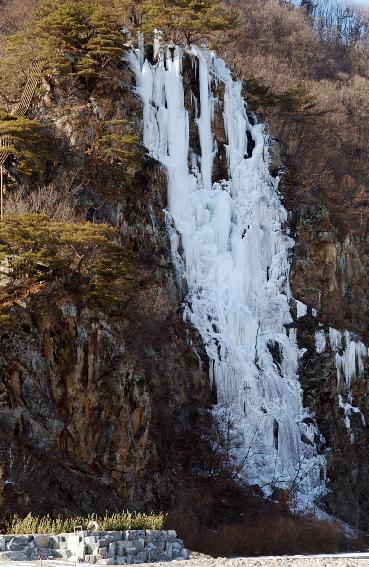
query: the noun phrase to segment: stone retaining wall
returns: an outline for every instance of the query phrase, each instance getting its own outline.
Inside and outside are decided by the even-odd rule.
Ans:
[[[126,531],[108,531],[104,532],[84,531],[54,535],[10,535],[0,536],[0,561],[20,561],[42,559],[61,559],[73,562],[79,562],[84,561],[92,564],[109,565],[135,564],[149,562],[179,560],[189,559],[189,552],[184,548],[183,541],[177,538],[175,530],[162,531],[156,530],[128,530]]]

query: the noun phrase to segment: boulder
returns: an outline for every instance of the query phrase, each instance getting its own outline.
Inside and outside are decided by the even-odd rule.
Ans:
[[[182,550],[182,557],[186,560],[190,559],[190,553],[188,549],[184,548]]]
[[[126,530],[125,535],[125,539],[128,540],[136,540],[142,538],[144,539],[146,534],[145,535],[145,530]]]
[[[28,558],[25,552],[13,550],[14,551],[9,551],[1,552],[0,555],[0,561],[26,561]]]
[[[8,545],[8,550],[11,551],[19,551],[24,549],[28,544],[30,540],[28,536],[13,536]]]
[[[34,535],[34,542],[37,548],[49,548],[50,546],[50,536],[46,534],[38,534]]]
[[[72,552],[68,549],[60,549],[58,550],[57,551],[57,557],[61,558],[65,560],[67,560],[72,556]]]

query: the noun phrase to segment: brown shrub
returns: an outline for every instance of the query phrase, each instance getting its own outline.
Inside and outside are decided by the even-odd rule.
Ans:
[[[280,513],[279,515],[269,515],[264,514],[255,519],[234,524],[221,526],[215,530],[204,526],[194,525],[193,519],[184,517],[178,518],[175,526],[177,531],[190,549],[213,556],[224,556],[228,557],[243,556],[274,555],[318,553],[331,553],[348,550],[348,543],[337,524],[325,521],[316,521]]]

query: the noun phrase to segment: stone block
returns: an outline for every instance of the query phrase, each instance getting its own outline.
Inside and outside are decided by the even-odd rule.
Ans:
[[[5,551],[6,549],[6,538],[4,537],[0,537],[0,552]]]
[[[164,552],[165,551],[166,543],[167,542],[161,541],[157,541],[155,544],[156,547],[159,554]]]
[[[67,549],[67,542],[65,541],[60,541],[58,545],[59,545],[58,549]],[[54,546],[53,548],[55,549]]]
[[[100,547],[98,550],[98,557],[103,559],[107,559],[108,557],[108,548],[106,547]]]
[[[141,562],[146,562],[147,560],[147,553],[146,548],[145,550],[139,551],[137,554],[137,560],[139,560]]]
[[[86,544],[86,553],[91,555],[92,554],[97,555],[97,554],[99,547],[99,543],[97,542],[93,543]]]
[[[112,558],[107,558],[103,559],[97,559],[97,563],[101,565],[114,565],[116,564],[116,560]]]
[[[183,559],[188,560],[190,559],[190,553],[188,549],[184,548],[181,550]]]
[[[36,547],[38,548],[34,548],[34,551],[37,556],[47,557],[52,556],[53,556],[54,552],[55,551],[47,547],[46,548],[42,547]]]
[[[137,551],[139,551],[135,548],[137,547],[127,547],[126,550],[126,554],[127,556],[131,555],[133,556],[137,555]]]
[[[132,542],[130,541],[119,541],[117,542],[116,543],[116,551],[117,555],[123,556],[126,555],[126,549],[129,547],[133,547]]]
[[[130,547],[134,548],[138,551],[142,551],[144,549],[145,545],[145,540],[143,539],[139,539],[135,540],[130,540],[124,543],[126,548]]]
[[[145,530],[126,530],[125,535],[125,539],[130,541],[135,540],[142,538],[144,539],[146,534],[145,535]]]
[[[91,535],[89,536],[85,536],[85,543],[88,544],[95,544],[98,540],[96,535]]]
[[[167,542],[165,550],[167,558],[167,560],[172,560],[173,552],[173,547],[171,542]]]
[[[111,558],[116,556],[116,545],[114,544],[110,544],[108,550],[108,558]]]
[[[167,533],[168,537],[168,541],[172,542],[176,540],[177,538],[177,534],[175,530],[168,530]]]
[[[147,552],[148,561],[156,561],[158,558],[158,551],[156,545],[152,544],[154,543],[149,543],[146,548]]]
[[[104,547],[108,548],[109,544],[110,543],[111,543],[108,538],[104,536],[104,537],[98,540],[98,543],[99,547],[104,548]]]
[[[77,553],[78,557],[83,560],[86,553],[86,546],[84,542],[85,541],[81,541],[78,546]]]
[[[126,563],[128,564],[132,564],[134,563],[134,559],[133,556],[130,555],[126,557]]]
[[[68,549],[60,549],[58,550],[57,551],[57,557],[61,558],[65,560],[67,560],[72,556],[72,552]]]
[[[36,558],[38,556],[37,549],[33,546],[28,546],[25,551],[27,558],[31,560]],[[47,554],[43,554],[43,556],[48,556]],[[48,550],[49,552],[50,554],[50,550]]]
[[[156,541],[158,538],[159,540],[160,534],[161,532],[158,530],[146,530],[145,532],[146,538],[146,542],[149,543]]]
[[[117,532],[107,532],[107,535],[112,538],[113,541],[115,542],[125,540],[125,533],[120,531],[115,531]]]
[[[67,534],[66,537],[67,548],[71,550],[73,557],[74,555],[78,556],[79,546],[79,544],[82,539],[81,535],[75,534]]]
[[[163,529],[160,533],[160,535],[158,539],[160,541],[164,541],[164,542],[168,541],[168,532],[164,530]]]
[[[177,541],[172,543],[173,548],[173,552],[175,550],[181,550],[183,547],[183,542],[182,542],[178,540]]]
[[[22,551],[16,550],[7,550],[9,551],[1,552],[0,555],[0,561],[25,561],[28,559],[26,553]]]
[[[159,553],[158,558],[158,559],[160,562],[164,562],[167,561],[167,556],[165,552],[161,552],[163,553]]]
[[[34,540],[36,547],[43,548],[49,548],[50,546],[50,536],[46,534],[37,534],[35,535],[34,536]]]
[[[92,563],[92,564],[96,563],[96,559],[97,559],[95,555],[87,555],[89,554],[85,555],[85,557],[84,561],[88,563]]]
[[[28,544],[30,540],[27,536],[13,536],[8,545],[8,550],[11,551],[19,551],[24,549]]]
[[[55,549],[67,549],[67,547],[66,536],[62,535],[52,535],[54,536],[50,536],[50,545],[49,543],[50,548]]]
[[[116,565],[122,565],[127,564],[127,557],[125,556],[117,556],[116,559]]]

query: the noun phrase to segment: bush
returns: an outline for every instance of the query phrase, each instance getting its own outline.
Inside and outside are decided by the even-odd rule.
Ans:
[[[264,514],[257,518],[247,521],[220,526],[215,529],[197,525],[193,520],[189,521],[184,517],[176,522],[176,530],[189,548],[196,551],[214,556],[228,557],[316,553],[332,553],[340,551],[347,551],[347,542],[338,525],[332,522],[311,520],[301,517],[294,517],[288,514],[284,515],[268,516]]]
[[[53,184],[42,186],[30,191],[23,187],[18,188],[8,193],[4,204],[5,216],[16,215],[24,215],[36,213],[46,215],[50,220],[67,221],[71,221],[82,220],[82,216],[78,209],[78,201],[74,196],[69,187],[63,187],[64,191],[62,192]]]
[[[49,515],[42,517],[29,514],[23,519],[16,515],[11,518],[7,523],[5,529],[5,533],[18,534],[35,534],[39,533],[48,534],[56,534],[69,532],[73,532],[76,527],[82,527],[83,530],[91,529],[93,522],[98,524],[98,529],[102,531],[117,531],[135,529],[152,529],[159,530],[163,529],[165,518],[165,514],[153,514],[124,512],[110,515],[106,515],[102,517],[92,514],[86,517],[63,518],[59,517],[52,519]]]

